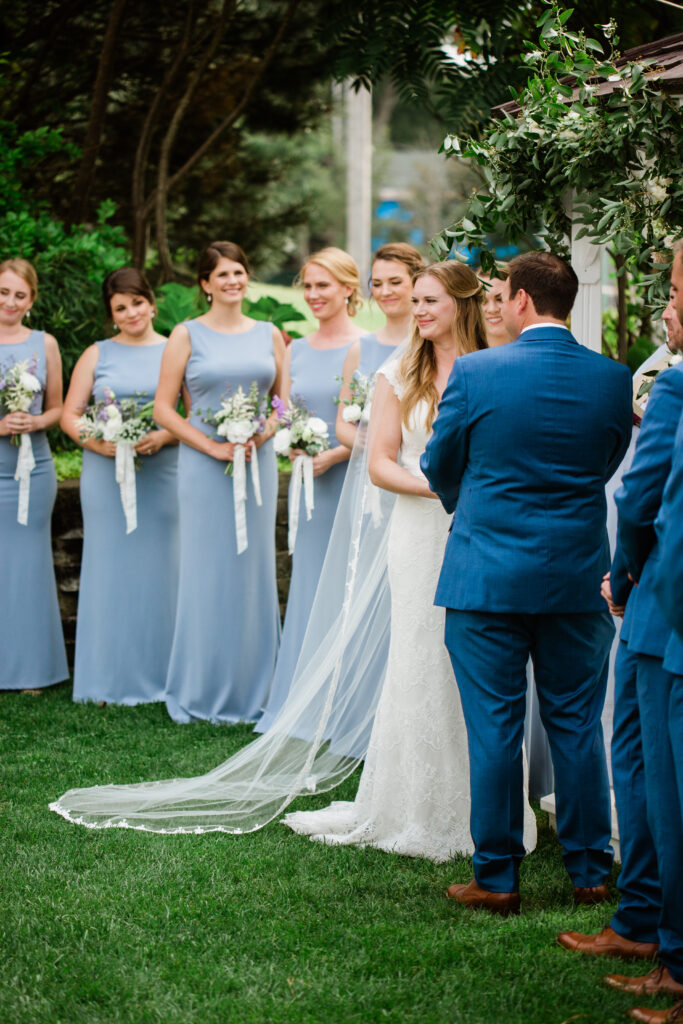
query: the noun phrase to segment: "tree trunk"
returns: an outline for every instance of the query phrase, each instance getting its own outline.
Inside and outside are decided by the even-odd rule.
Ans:
[[[627,290],[628,282],[624,256],[620,254],[615,254],[614,258],[617,271],[617,278],[618,300],[617,305],[618,319],[617,324],[618,332],[617,349],[618,361],[623,364],[627,363],[628,342],[629,340],[627,314]]]
[[[74,187],[73,196],[67,220],[71,224],[80,223],[85,219],[88,207],[88,200],[101,140],[118,36],[127,0],[113,0],[99,60],[80,167]]]
[[[182,35],[173,60],[169,66],[147,112],[136,150],[131,182],[131,200],[133,235],[133,265],[140,270],[144,269],[146,253],[149,237],[149,210],[145,208],[145,188],[146,176],[152,139],[163,103],[190,49],[195,16],[195,3],[190,1]]]
[[[167,243],[165,224],[167,199],[169,194],[175,187],[199,162],[220,138],[237,120],[243,113],[274,57],[301,0],[290,0],[280,25],[269,47],[244,91],[240,100],[233,109],[176,172],[169,176],[168,160],[161,158],[157,186],[147,198],[143,209],[145,217],[155,210],[157,235],[161,257],[161,247]],[[164,142],[164,150],[170,158],[170,150],[189,103],[184,102],[191,88],[193,94],[197,83],[191,82],[176,112]],[[168,269],[172,270],[169,256],[167,261]],[[160,225],[162,239],[158,240]]]

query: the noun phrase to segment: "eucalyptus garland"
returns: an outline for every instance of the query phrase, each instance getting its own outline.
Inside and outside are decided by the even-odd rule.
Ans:
[[[663,294],[671,245],[683,226],[683,138],[680,103],[663,89],[653,59],[624,62],[618,51],[617,24],[613,21],[599,27],[607,41],[607,54],[600,42],[567,28],[573,10],[563,8],[554,0],[542,0],[548,7],[538,21],[540,36],[537,44],[528,43],[524,60],[531,74],[522,91],[511,90],[517,109],[491,121],[480,138],[447,136],[441,149],[448,155],[480,165],[486,185],[472,193],[463,217],[431,241],[438,259],[461,246],[480,247],[482,269],[492,271],[496,264],[489,237],[501,233],[509,242],[537,247],[539,238],[552,250],[568,256],[570,225],[567,201],[574,195],[573,217],[581,226],[578,236],[588,236],[593,243],[608,244],[617,265],[640,273],[651,300]],[[603,83],[609,83],[609,93],[601,94]]]

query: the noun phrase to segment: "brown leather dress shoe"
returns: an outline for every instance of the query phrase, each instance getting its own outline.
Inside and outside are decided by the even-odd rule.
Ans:
[[[478,909],[484,909],[495,914],[506,916],[520,914],[520,895],[516,892],[504,893],[492,892],[479,887],[474,879],[467,884],[454,884],[449,887],[446,894],[448,898],[457,900],[461,905]]]
[[[656,955],[659,947],[658,943],[638,942],[625,938],[608,926],[598,934],[590,935],[574,932],[564,932],[558,935],[557,940],[560,946],[570,950],[596,956],[612,956],[627,959],[653,959]]]
[[[674,1006],[663,1010],[657,1010],[649,1008],[637,1007],[628,1011],[630,1017],[637,1021],[645,1022],[645,1024],[667,1024],[667,1022],[683,1022],[683,1000]]]
[[[574,887],[574,892],[573,896],[575,905],[595,905],[608,902],[611,898],[608,888],[606,884],[590,887]]]
[[[667,968],[661,964],[646,975],[639,977],[632,977],[610,974],[605,976],[604,981],[610,986],[624,991],[641,994],[655,995],[665,993],[683,997],[683,984],[678,982],[672,977]]]

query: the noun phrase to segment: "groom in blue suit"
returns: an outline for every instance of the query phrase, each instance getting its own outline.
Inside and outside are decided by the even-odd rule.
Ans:
[[[614,627],[600,596],[600,583],[610,564],[606,522],[605,485],[625,454],[631,434],[631,379],[628,369],[580,346],[565,325],[579,285],[570,265],[549,252],[519,255],[510,263],[502,313],[512,344],[456,358],[421,465],[431,487],[454,517],[435,600],[446,609],[446,640],[460,692],[469,739],[474,877],[468,885],[451,886],[448,894],[463,904],[505,914],[519,912],[519,868],[523,855],[523,741],[527,659],[532,658],[542,720],[549,738],[555,775],[558,832],[577,903],[599,903],[609,898],[605,881],[612,865],[610,799],[601,720]]]

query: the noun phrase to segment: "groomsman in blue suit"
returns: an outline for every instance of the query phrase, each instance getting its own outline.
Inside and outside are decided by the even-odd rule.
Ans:
[[[638,994],[683,994],[683,783],[683,641],[672,625],[680,625],[683,572],[676,512],[681,506],[681,495],[683,434],[679,426],[683,415],[683,364],[659,374],[652,390],[631,471],[625,477],[616,498],[619,513],[618,542],[610,580],[613,600],[619,604],[632,581],[637,584],[629,600],[623,629],[627,631],[627,643],[638,659],[636,684],[641,721],[648,818],[656,849],[661,889],[659,965],[644,977],[607,976],[606,981],[614,987]],[[640,1007],[629,1012],[634,1019],[650,1023],[683,1020],[683,1001],[666,1011]],[[674,253],[672,287],[679,317],[683,323],[683,245],[679,242]]]
[[[652,959],[659,949],[658,927],[661,913],[661,895],[656,851],[648,820],[641,721],[637,690],[638,656],[627,643],[632,609],[638,598],[637,589],[631,590],[626,607],[615,607],[608,576],[601,589],[613,615],[623,617],[626,609],[626,622],[621,632],[614,668],[614,711],[611,756],[612,777],[620,834],[621,869],[617,884],[620,896],[618,906],[609,924],[597,934],[585,934],[569,931],[558,935],[558,943],[565,948],[590,955],[617,956],[627,959]],[[640,380],[645,369],[658,363],[661,371],[667,365],[661,358],[678,354],[683,348],[683,330],[675,306],[676,297],[672,287],[669,302],[662,316],[668,335],[664,353],[660,349],[635,372]],[[669,424],[664,422],[661,443],[666,450],[671,441]],[[648,434],[652,436],[648,420]]]
[[[431,487],[454,516],[435,601],[446,608],[446,639],[462,701],[469,739],[474,877],[468,885],[451,886],[447,894],[463,904],[502,914],[519,912],[519,868],[523,855],[523,733],[527,657],[532,658],[542,720],[548,735],[555,774],[558,833],[577,904],[608,900],[606,881],[612,862],[609,788],[601,720],[614,625],[598,591],[610,561],[606,522],[605,484],[622,460],[632,432],[631,379],[628,369],[580,345],[565,326],[579,285],[568,263],[548,252],[519,255],[510,263],[502,313],[512,344],[457,358],[441,402],[432,437],[420,462]]]

